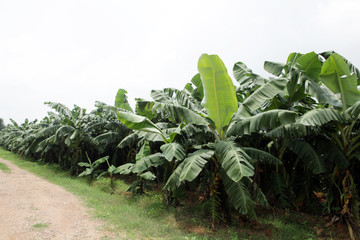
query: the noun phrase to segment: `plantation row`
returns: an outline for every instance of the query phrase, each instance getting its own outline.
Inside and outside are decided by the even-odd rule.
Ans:
[[[88,113],[77,105],[71,110],[62,104],[50,102],[44,103],[55,110],[39,122],[35,121],[18,124],[13,121],[0,132],[0,145],[7,149],[46,163],[57,163],[75,175],[88,176],[90,180],[106,175],[110,176],[111,183],[118,174],[130,176],[134,181],[130,188],[133,193],[142,193],[151,181],[162,183],[167,203],[176,205],[186,192],[193,191],[201,195],[213,225],[223,222],[230,222],[233,209],[250,218],[256,218],[255,206],[260,205],[314,212],[320,208],[326,213],[339,216],[352,230],[360,221],[359,212],[360,154],[360,93],[358,89],[360,73],[358,69],[340,55],[329,51],[319,54],[312,52],[307,54],[291,53],[285,64],[265,62],[264,67],[274,77],[264,78],[254,73],[243,63],[239,62],[234,65],[233,72],[237,85],[233,84],[222,61],[218,56],[205,54],[200,57],[198,64],[199,73],[181,90],[170,88],[150,91],[153,101],[137,99],[136,110],[132,109],[128,103],[125,90],[121,89],[117,92],[114,107],[96,101],[96,110]]]

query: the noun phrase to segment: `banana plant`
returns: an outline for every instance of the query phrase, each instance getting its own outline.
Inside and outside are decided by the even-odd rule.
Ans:
[[[213,224],[216,220],[217,212],[222,211],[224,204],[218,204],[228,200],[229,198],[233,205],[241,214],[245,214],[252,218],[256,216],[254,210],[255,201],[252,198],[249,191],[249,185],[254,174],[253,157],[254,149],[259,154],[267,159],[271,159],[262,150],[250,148],[245,149],[238,145],[234,140],[230,133],[239,126],[235,122],[237,119],[237,113],[243,108],[244,102],[239,108],[234,85],[222,61],[218,56],[205,54],[200,57],[198,64],[198,68],[204,91],[204,97],[202,101],[202,105],[206,110],[207,114],[205,117],[209,122],[208,127],[213,134],[215,140],[212,144],[208,144],[201,149],[189,155],[177,168],[166,184],[165,189],[172,190],[180,185],[182,181],[193,181],[205,167],[210,168],[212,173],[210,201],[214,207],[212,210]],[[255,128],[258,130],[263,123],[265,123],[268,116],[264,116],[258,118],[255,122],[260,123]],[[283,114],[281,120],[286,119]],[[256,106],[251,103],[247,106]],[[271,123],[275,124],[276,120]]]
[[[306,113],[300,120],[301,124],[321,127],[332,126],[333,131],[327,131],[326,135],[331,139],[331,144],[339,157],[337,161],[332,162],[330,172],[327,203],[328,207],[341,209],[340,216],[346,220],[351,236],[353,231],[353,218],[359,226],[360,220],[359,206],[360,206],[359,196],[356,190],[355,184],[360,180],[357,176],[357,172],[360,167],[358,163],[360,152],[360,142],[359,144],[360,134],[358,129],[360,114],[360,92],[358,88],[357,74],[358,70],[352,72],[351,69],[356,70],[356,67],[350,68],[349,63],[344,60],[339,54],[332,53],[323,64],[319,78],[321,82],[333,92],[342,103],[342,110],[326,109],[315,109]]]
[[[78,177],[89,176],[90,176],[90,183],[104,171],[101,170],[97,168],[103,163],[107,161],[109,157],[108,156],[104,157],[98,159],[93,162],[90,159],[87,153],[88,152],[85,152],[88,162],[80,162],[77,164],[81,167],[85,167],[85,170],[78,175]]]
[[[318,54],[312,52],[304,55],[296,53],[290,54],[287,64],[283,65],[269,62],[265,63],[266,69],[275,75],[297,80],[297,85],[286,89],[298,89],[291,96],[303,96],[307,94],[317,101],[313,108],[309,108],[301,112],[295,123],[285,125],[271,131],[267,135],[278,140],[282,138],[284,144],[280,144],[282,157],[287,149],[296,153],[305,163],[313,174],[318,174],[329,172],[329,177],[318,182],[327,182],[327,196],[326,207],[330,213],[337,209],[342,209],[340,218],[345,218],[351,230],[349,215],[353,216],[356,222],[359,223],[359,200],[354,185],[358,180],[355,173],[357,168],[357,158],[359,149],[358,138],[358,109],[360,94],[358,89],[359,71],[356,67],[337,53],[329,52]],[[313,149],[305,139],[313,139],[311,144],[315,146]],[[344,198],[349,195],[349,189],[353,189],[351,197]],[[316,154],[315,148],[322,154]],[[301,101],[305,98],[297,98]],[[295,169],[292,165],[290,169]]]
[[[160,136],[165,144],[161,149],[166,156],[165,149],[179,149],[173,141],[174,137],[181,136],[185,129],[195,126],[205,128],[205,132],[209,132],[211,136],[202,144],[194,146],[180,157],[184,159],[176,159],[176,154],[169,155],[168,159],[175,158],[177,161],[173,172],[168,179],[164,189],[174,193],[185,181],[192,182],[205,171],[210,172],[210,189],[209,200],[212,204],[212,218],[214,223],[224,218],[220,217],[224,211],[225,201],[230,201],[239,212],[251,217],[255,217],[254,207],[255,203],[248,188],[251,183],[251,178],[254,174],[253,160],[247,152],[255,152],[251,149],[243,150],[228,133],[234,125],[235,115],[239,108],[234,85],[222,61],[218,56],[203,54],[199,60],[198,67],[201,84],[194,80],[198,89],[203,88],[203,95],[199,94],[191,99],[193,106],[197,106],[196,101],[203,97],[201,107],[182,106],[181,101],[173,101],[168,90],[153,92],[155,111],[160,109],[163,116],[167,116],[170,121],[178,124],[178,131],[174,131],[169,135],[145,117],[125,112],[118,112],[118,118],[125,125],[134,130]],[[272,126],[280,123],[289,116],[278,111],[272,117],[282,115],[281,121],[271,121]],[[263,151],[259,150],[257,154],[270,158]],[[196,94],[198,91],[192,91],[188,84],[186,91]],[[265,121],[267,116],[263,116]]]
[[[107,175],[109,175],[110,181],[110,187],[112,191],[113,192],[115,188],[115,176],[113,176],[121,171],[122,170],[118,167],[113,166],[115,165],[110,164],[108,160],[109,158],[110,157],[106,156],[99,162],[106,162],[108,167],[106,171],[102,171],[96,178],[98,180],[103,177]]]
[[[312,52],[306,54],[296,53],[291,53],[288,58],[286,64],[277,63],[266,61],[264,65],[265,70],[277,77],[276,79],[265,80],[264,84],[258,83],[257,89],[243,101],[243,107],[237,114],[240,120],[237,127],[233,128],[232,134],[242,135],[252,133],[251,129],[246,127],[251,119],[256,119],[258,114],[270,114],[275,109],[286,109],[292,111],[287,113],[292,115],[296,112],[295,118],[300,116],[318,107],[326,107],[331,106],[337,109],[341,109],[342,105],[341,101],[320,80],[319,76],[321,72],[323,63],[323,56]],[[324,159],[317,153],[310,143],[304,141],[306,137],[315,134],[320,131],[316,127],[303,125],[293,119],[291,121],[282,123],[276,128],[264,125],[263,133],[262,137],[270,138],[268,145],[269,150],[279,157],[283,164],[281,169],[276,168],[277,171],[266,177],[273,179],[272,192],[276,192],[276,197],[280,199],[281,206],[286,207],[291,207],[295,201],[297,206],[305,200],[310,203],[310,196],[315,185],[311,184],[309,179],[313,175],[317,175],[326,172]],[[292,183],[305,180],[296,179],[295,172],[304,167],[309,174],[296,174],[299,176],[307,176],[307,191],[305,195],[303,189],[299,194],[294,189]],[[238,76],[252,76],[247,69],[237,67]],[[293,162],[287,160],[287,159],[297,158],[295,170]],[[288,198],[294,194],[294,200]],[[245,79],[245,77],[236,80]],[[280,118],[272,120],[280,120]],[[259,91],[262,89],[266,91]]]
[[[136,175],[137,179],[133,182],[127,191],[136,194],[145,194],[145,189],[152,190],[150,186],[146,183],[149,181],[155,180],[156,176],[148,169],[151,167],[156,167],[164,163],[164,158],[161,154],[157,153],[151,155],[151,151],[148,140],[147,142],[146,140],[136,155],[135,163],[127,163],[120,166],[117,169],[118,174],[126,175],[131,173]]]
[[[4,120],[1,118],[0,119],[0,131],[5,128]]]

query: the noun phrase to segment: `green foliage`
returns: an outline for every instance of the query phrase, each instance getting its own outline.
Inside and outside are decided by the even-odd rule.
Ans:
[[[184,159],[186,155],[186,151],[184,147],[181,144],[174,142],[170,143],[168,143],[161,146],[160,148],[163,153],[163,154],[168,161],[172,161],[173,159],[180,160]]]
[[[4,121],[1,117],[0,120],[0,131],[5,128]]]
[[[87,162],[80,162],[77,164],[81,167],[85,167],[85,169],[81,174],[80,172],[79,177],[88,176],[90,176],[92,180],[97,177],[101,174],[102,170],[97,170],[98,167],[103,163],[107,161],[109,157],[108,156],[98,159],[93,162],[89,158],[87,153],[85,153],[88,160],[88,164]]]
[[[156,133],[162,135],[162,133],[160,129],[152,122],[147,118],[132,113],[124,112],[118,112],[117,115],[118,119],[127,127],[134,130],[138,130],[148,132]]]
[[[127,191],[131,192],[134,194],[141,194],[145,193],[145,189],[152,190],[149,186],[146,181],[151,181],[156,179],[156,177],[150,170],[149,172],[150,167],[156,167],[164,163],[164,158],[161,154],[157,153],[150,155],[151,150],[148,141],[145,141],[139,151],[136,155],[135,159],[136,163],[128,163],[120,166],[116,168],[115,173],[117,173],[125,175],[133,173],[136,174],[137,178],[132,184]]]
[[[201,77],[202,83],[204,90],[204,98],[202,104],[206,109],[208,113],[208,117],[214,122],[216,130],[221,138],[223,132],[223,128],[227,125],[230,120],[232,116],[237,110],[238,106],[233,84],[231,79],[228,75],[225,66],[219,57],[215,55],[211,55],[203,54],[200,58],[198,62],[198,69]]]
[[[256,115],[244,118],[234,122],[229,128],[226,134],[230,136],[243,135],[249,135],[254,132],[258,132],[263,129],[271,129],[287,124],[294,123],[297,115],[295,112],[287,110],[268,110],[270,111],[263,112]]]
[[[281,75],[283,70],[285,66],[285,65],[281,63],[277,63],[268,61],[265,61],[264,64],[264,69],[270,73],[276,76],[280,76]]]
[[[306,142],[299,140],[295,139],[287,144],[287,147],[303,160],[307,166],[314,174],[318,174],[326,172],[325,164],[323,160],[318,155],[315,151],[311,146],[311,145]]]
[[[236,62],[238,63],[234,64],[233,71],[234,76],[240,85],[240,87],[242,90],[256,86],[264,84],[266,80],[262,77],[258,75],[253,73],[251,69],[248,68],[245,64],[241,62]]]
[[[351,106],[355,103],[360,100],[360,92],[357,88],[357,77],[355,73],[351,73],[349,67],[341,56],[335,53],[334,53],[325,61],[321,70],[320,79],[330,90],[336,94],[340,93],[343,106],[344,110]]]
[[[216,144],[216,153],[220,162],[222,167],[230,179],[231,179],[236,183],[244,177],[249,177],[253,176],[254,172],[254,167],[250,163],[250,158],[245,151],[238,147],[231,141],[221,141]]]
[[[197,177],[204,167],[207,162],[212,156],[215,153],[211,150],[205,149],[201,149],[189,155],[183,162],[184,167],[183,167],[180,175],[179,178],[180,181],[186,180],[191,182],[192,181]]]
[[[256,214],[254,210],[255,204],[255,203],[251,198],[250,193],[248,189],[245,184],[241,181],[236,182],[231,180],[232,179],[225,174],[222,174],[223,180],[224,178],[224,183],[225,189],[230,199],[235,207],[239,212],[240,213],[249,216],[251,219],[256,218]]]
[[[135,112],[130,108],[125,89],[119,89],[115,98],[115,107],[96,101],[96,110],[89,113],[75,104],[72,110],[62,103],[48,102],[44,103],[53,110],[41,122],[25,120],[21,125],[10,119],[11,124],[0,130],[0,146],[41,162],[58,164],[75,175],[88,176],[92,179],[108,175],[114,193],[116,174],[129,175],[133,181],[128,190],[134,193],[143,193],[150,188],[150,182],[156,180],[158,184],[164,184],[166,202],[176,206],[188,192],[197,192],[209,208],[212,227],[222,222],[231,222],[230,208],[252,219],[256,218],[255,209],[256,205],[268,206],[272,204],[282,208],[310,211],[314,201],[314,191],[326,193],[324,208],[329,214],[337,214],[349,222],[360,223],[359,205],[360,165],[360,115],[359,70],[339,54],[332,52],[303,54],[294,52],[289,55],[285,64],[266,61],[263,68],[275,76],[268,79],[257,75],[242,62],[238,62],[232,67],[236,82],[232,81],[222,60],[216,55],[203,54],[198,61],[198,72],[182,90],[171,88],[151,91],[152,101],[137,99]]]
[[[7,165],[3,163],[0,162],[0,170],[5,173],[10,173],[11,171],[11,169],[7,167]]]
[[[123,89],[119,89],[116,95],[115,99],[115,103],[114,105],[115,107],[127,110],[131,112],[133,112],[132,108],[131,107],[128,102],[126,94],[127,94],[127,91]]]
[[[262,85],[258,88],[248,97],[247,97],[243,103],[243,107],[244,106],[252,112],[260,108],[267,101],[272,99],[279,93],[283,91],[287,83],[287,80],[283,79],[280,78],[267,83]]]
[[[292,201],[288,188],[284,180],[279,173],[275,172],[272,177],[271,186],[271,188],[275,196],[278,200],[279,205],[283,208],[288,208],[292,207],[293,202]]]

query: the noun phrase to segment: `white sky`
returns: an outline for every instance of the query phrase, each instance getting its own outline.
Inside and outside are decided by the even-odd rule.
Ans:
[[[133,104],[136,97],[150,99],[150,90],[171,87],[182,89],[197,72],[197,61],[202,53],[218,54],[226,65],[231,77],[233,64],[241,60],[256,73],[267,77],[262,65],[265,60],[284,62],[291,52],[302,52],[335,50],[360,68],[360,0],[309,0],[295,1],[283,0],[223,1],[199,0],[164,1],[152,0],[97,0],[54,0],[0,0],[0,117],[8,124],[11,117],[20,123],[26,118],[32,119],[42,119],[51,108],[44,105],[45,101],[62,102],[72,109],[73,103],[92,111],[96,99],[112,105],[118,88],[124,88],[129,92],[128,97]]]

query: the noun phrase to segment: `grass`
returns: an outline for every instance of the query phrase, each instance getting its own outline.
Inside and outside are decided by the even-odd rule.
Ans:
[[[46,228],[49,226],[47,223],[37,223],[33,225],[32,224],[32,229],[40,229],[38,230]]]
[[[124,235],[129,239],[189,239],[193,240],[204,239],[283,239],[316,239],[316,235],[314,229],[314,225],[308,221],[299,222],[290,218],[295,219],[299,217],[296,213],[286,216],[282,214],[275,218],[272,214],[259,214],[259,216],[257,224],[236,222],[230,226],[220,228],[216,231],[211,230],[208,219],[204,216],[201,204],[185,204],[185,206],[175,208],[167,207],[163,204],[163,198],[160,191],[154,191],[142,196],[134,196],[126,191],[129,185],[120,180],[115,180],[115,193],[110,195],[109,179],[101,179],[95,182],[90,186],[86,179],[69,176],[68,172],[62,170],[59,166],[40,163],[22,159],[17,155],[0,148],[0,157],[10,161],[18,166],[31,172],[51,182],[64,187],[68,191],[79,196],[83,199],[87,206],[91,208],[91,212],[95,218],[101,219],[106,222],[105,229],[112,232],[116,235],[113,239],[123,239]]]
[[[1,163],[0,164],[0,170],[3,170],[1,171],[5,173],[9,173],[12,171],[5,165],[7,164]]]

